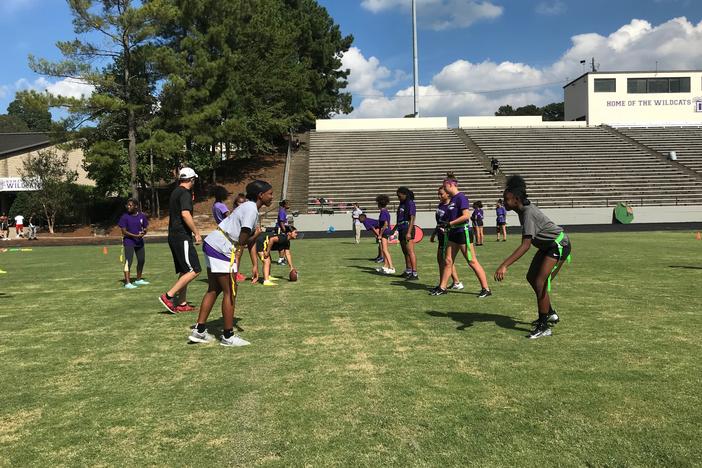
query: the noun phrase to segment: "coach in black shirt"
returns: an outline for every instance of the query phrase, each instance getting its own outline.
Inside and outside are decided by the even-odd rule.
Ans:
[[[195,180],[198,176],[193,169],[187,167],[180,170],[179,175],[179,184],[170,196],[169,207],[169,216],[168,243],[172,254],[176,272],[180,277],[170,290],[160,296],[159,300],[170,313],[186,312],[194,310],[186,301],[188,284],[198,276],[201,270],[198,256],[195,247],[202,242],[200,234],[194,223],[192,214],[193,210],[193,197],[192,190]]]

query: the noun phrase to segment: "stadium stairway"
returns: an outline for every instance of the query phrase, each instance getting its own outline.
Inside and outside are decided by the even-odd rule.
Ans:
[[[375,197],[379,194],[387,194],[392,200],[391,209],[396,206],[395,191],[400,186],[406,186],[414,191],[418,210],[433,210],[437,202],[436,191],[448,171],[453,171],[461,183],[462,190],[474,201],[478,199],[492,203],[501,195],[501,191],[482,163],[450,129],[440,130],[321,132],[311,132],[310,137],[308,204],[308,212],[315,212],[321,207],[314,201],[319,198],[330,200],[334,210],[344,209],[354,202],[359,202],[364,209],[375,209]]]
[[[648,205],[679,205],[702,204],[702,184],[694,176],[600,127],[574,128],[485,128],[463,129],[468,138],[477,145],[487,158],[495,157],[499,159],[501,171],[506,175],[521,174],[528,181],[530,197],[541,207],[595,207],[612,206],[619,202],[627,202],[635,206]]]
[[[300,148],[293,153],[291,163],[289,174],[287,199],[293,211],[299,211],[304,213],[306,210],[308,191],[309,177],[309,132],[298,136],[301,143]]]
[[[658,153],[666,159],[671,151],[676,151],[678,163],[702,175],[702,127],[698,126],[688,127],[620,127],[613,130],[630,139]]]

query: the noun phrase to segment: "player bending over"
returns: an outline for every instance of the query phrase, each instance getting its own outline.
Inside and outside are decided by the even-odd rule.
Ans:
[[[526,277],[536,295],[538,318],[533,324],[534,328],[527,338],[533,339],[552,335],[549,322],[556,324],[560,319],[552,307],[549,294],[551,281],[555,278],[566,259],[570,260],[571,245],[570,241],[564,230],[553,222],[528,200],[525,180],[521,177],[516,175],[508,178],[504,194],[504,201],[506,209],[516,211],[522,227],[522,243],[509,257],[505,259],[496,271],[494,277],[498,281],[502,281],[506,276],[508,267],[517,261],[529,250],[532,245],[539,249],[533,258]]]

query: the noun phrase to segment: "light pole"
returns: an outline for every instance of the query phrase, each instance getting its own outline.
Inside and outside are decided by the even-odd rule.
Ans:
[[[418,117],[419,113],[418,104],[418,63],[417,40],[417,32],[416,9],[416,0],[412,0],[412,13],[413,35],[413,58],[414,80],[414,118]]]

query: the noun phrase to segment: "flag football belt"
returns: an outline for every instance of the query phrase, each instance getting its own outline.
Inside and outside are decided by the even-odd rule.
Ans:
[[[550,292],[551,290],[551,277],[558,267],[558,263],[563,259],[563,247],[561,243],[566,236],[563,230],[554,241],[557,245],[559,257],[559,261],[554,266],[552,270],[549,274],[547,281],[547,291]],[[571,264],[571,255],[570,253],[566,259],[567,263]]]
[[[448,243],[449,230],[453,229],[458,229],[463,228],[466,237],[467,251],[467,257],[469,262],[473,260],[470,247],[471,243],[470,238],[470,227],[468,223],[465,223],[457,225],[449,225],[448,228],[444,229],[444,238],[443,255],[445,256],[446,250]]]
[[[218,226],[217,231],[221,233],[232,245],[230,255],[230,259],[229,272],[231,284],[232,294],[232,298],[236,297],[237,291],[237,286],[236,277],[238,272],[238,268],[236,262],[236,257],[239,245],[238,241],[236,241],[225,231]]]

